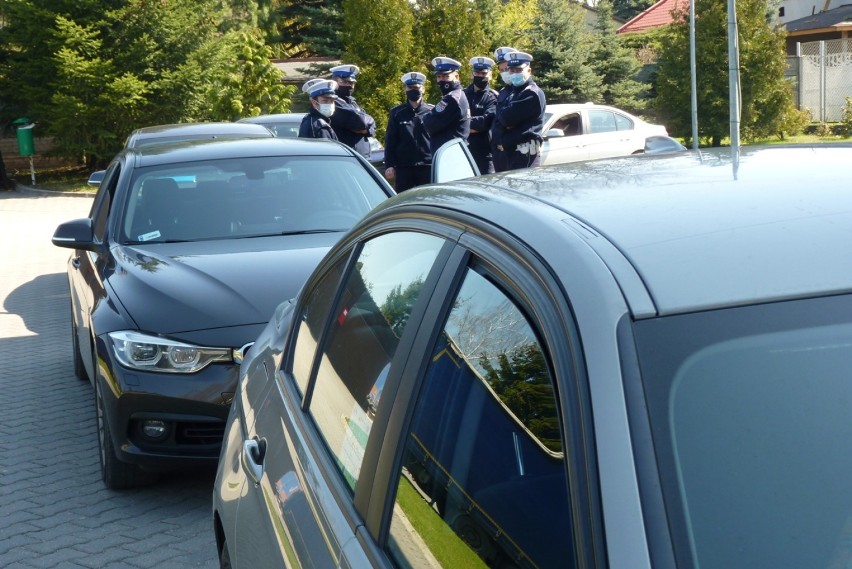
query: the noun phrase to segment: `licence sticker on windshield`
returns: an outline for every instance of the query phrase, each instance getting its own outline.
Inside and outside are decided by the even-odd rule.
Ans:
[[[155,239],[160,238],[161,234],[159,230],[156,230],[151,232],[143,234],[138,236],[138,241],[146,241]]]

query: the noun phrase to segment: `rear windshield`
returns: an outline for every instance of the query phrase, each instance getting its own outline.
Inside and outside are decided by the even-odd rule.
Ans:
[[[352,157],[320,157],[259,157],[179,163],[138,169],[135,173],[121,226],[124,243],[189,241],[254,237],[305,232],[346,231],[373,207],[388,197],[380,184],[364,165]]]
[[[670,526],[675,536],[679,566],[706,569],[756,568],[851,567],[852,556],[852,296],[786,302],[645,321],[635,324],[645,393]]]

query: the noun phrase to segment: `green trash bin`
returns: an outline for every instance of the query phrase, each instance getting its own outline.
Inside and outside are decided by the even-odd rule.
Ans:
[[[16,130],[19,153],[20,156],[32,156],[35,154],[34,147],[33,133],[34,123],[31,123],[28,118],[19,118],[11,123],[16,126]]]

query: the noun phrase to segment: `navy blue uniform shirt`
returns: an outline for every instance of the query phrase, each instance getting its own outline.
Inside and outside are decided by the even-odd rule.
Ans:
[[[500,92],[496,108],[495,118],[491,128],[492,147],[496,148],[501,144],[505,152],[513,152],[518,145],[533,140],[541,142],[546,100],[543,92],[532,79],[519,87],[507,87]]]
[[[469,149],[483,174],[487,172],[487,167],[483,170],[483,165],[490,161],[492,153],[491,148],[491,136],[490,131],[496,111],[498,92],[489,87],[477,91],[472,83],[464,91],[471,111],[470,132],[468,139]]]
[[[338,140],[338,139],[327,118],[312,107],[309,112],[303,118],[300,125],[298,136],[304,138],[312,138]]]
[[[422,100],[420,105],[415,109],[407,102],[391,108],[385,138],[385,152],[384,163],[386,167],[425,165],[431,164],[432,154],[429,136],[420,120],[414,120],[417,115],[421,118],[435,107]]]
[[[431,138],[431,147],[433,155],[441,145],[454,138],[468,139],[470,127],[470,112],[468,102],[459,83],[457,86],[442,98],[429,113],[425,114],[422,118],[423,125]]]
[[[369,137],[374,135],[376,129],[375,120],[358,105],[353,97],[340,97],[335,101],[336,107],[330,121],[339,141],[351,147],[360,154],[369,159],[371,155]],[[357,131],[367,131],[362,133]]]

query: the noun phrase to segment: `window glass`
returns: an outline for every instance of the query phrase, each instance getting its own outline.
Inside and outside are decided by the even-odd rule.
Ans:
[[[633,130],[633,122],[625,116],[618,114],[613,114],[615,121],[617,130],[622,131],[629,130]]]
[[[355,489],[372,420],[379,408],[384,382],[388,374],[391,361],[426,278],[444,241],[436,237],[415,233],[394,233],[381,236],[366,243],[345,285],[322,352],[310,405],[310,412],[351,489]]]
[[[96,242],[103,242],[111,208],[112,198],[115,192],[120,170],[120,162],[114,161],[108,168],[105,173],[99,188],[91,210],[91,215],[93,219],[93,237]]]
[[[612,132],[617,130],[614,114],[608,111],[593,110],[595,111],[589,111],[590,127],[591,133],[597,133]]]
[[[447,322],[435,345],[403,452],[403,465],[392,517],[388,549],[393,559],[403,567],[572,567],[574,558],[563,452],[556,399],[546,357],[527,318],[501,290],[477,272],[469,270]]]
[[[852,325],[848,322],[852,307],[849,297],[780,303],[638,322],[636,328],[647,402],[671,525],[681,533],[676,541],[685,566],[732,569],[762,567],[789,569],[805,567],[844,567],[852,561],[852,457],[849,442],[852,438],[852,380]]]
[[[316,286],[311,292],[300,313],[298,329],[294,345],[292,375],[300,391],[305,394],[319,340],[325,322],[347,260],[345,257],[322,277]]]
[[[383,188],[363,165],[354,158],[329,156],[270,156],[190,162],[136,169],[122,225],[125,239],[130,243],[252,238],[304,233],[344,231],[349,229],[376,205],[388,197]]]

